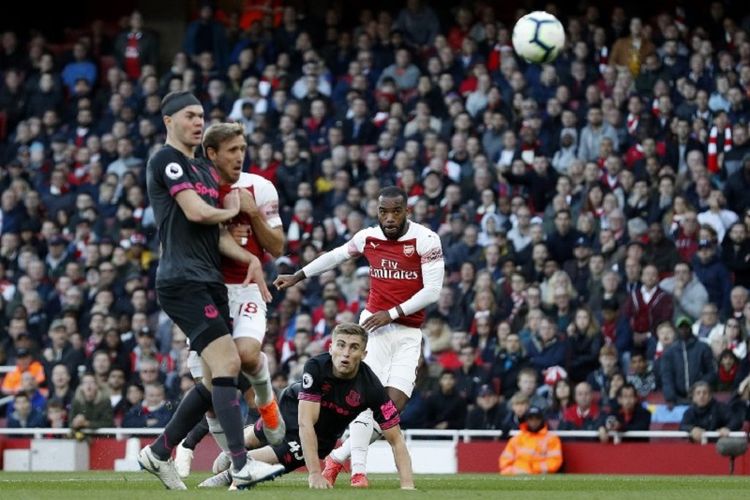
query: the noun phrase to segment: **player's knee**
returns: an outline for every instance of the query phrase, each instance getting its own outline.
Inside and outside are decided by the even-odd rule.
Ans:
[[[249,374],[255,374],[261,366],[261,358],[259,350],[251,353],[245,352],[241,352],[240,355],[241,363],[242,367],[242,371]]]
[[[245,342],[238,342],[237,344],[243,372],[250,374],[255,374],[260,367],[262,362],[261,355],[260,343],[251,339],[239,339]]]
[[[228,376],[236,376],[240,373],[241,367],[241,362],[240,358],[238,354],[234,354],[229,356],[224,363]]]

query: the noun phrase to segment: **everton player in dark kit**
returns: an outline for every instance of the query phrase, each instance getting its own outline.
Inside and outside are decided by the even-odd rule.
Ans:
[[[263,421],[259,419],[255,427],[248,427],[246,434],[246,445],[253,450],[248,454],[254,459],[271,464],[282,464],[287,473],[306,465],[309,474],[308,481],[310,488],[325,489],[333,486],[322,474],[320,460],[332,450],[348,425],[365,409],[370,409],[384,436],[392,448],[402,489],[414,489],[410,456],[399,427],[399,413],[375,373],[362,361],[366,353],[368,334],[361,326],[351,323],[343,323],[336,326],[332,333],[332,343],[328,353],[311,358],[305,365],[302,380],[293,384],[285,390],[280,399],[280,408],[287,427],[286,441],[279,446],[269,446],[262,429]],[[225,486],[231,481],[226,471],[204,481],[199,487]]]
[[[239,407],[238,377],[240,370],[240,360],[237,349],[230,334],[227,290],[220,269],[220,254],[249,264],[247,282],[253,279],[260,287],[266,301],[270,298],[258,259],[238,245],[219,225],[237,215],[240,209],[239,194],[235,191],[225,197],[224,208],[217,208],[219,198],[218,175],[211,165],[195,158],[194,150],[201,143],[204,123],[203,109],[197,98],[188,92],[174,92],[164,97],[161,108],[167,134],[166,145],[151,157],[147,166],[147,189],[159,230],[162,253],[156,276],[157,297],[162,308],[190,339],[191,348],[200,354],[204,367],[205,378],[186,394],[164,432],[149,446],[142,449],[138,461],[144,469],[157,476],[168,489],[186,489],[170,457],[173,449],[202,418],[206,410],[213,409],[225,432],[232,457],[231,477],[236,488],[247,487],[273,476],[278,470],[260,462],[247,459],[243,436],[243,425]]]

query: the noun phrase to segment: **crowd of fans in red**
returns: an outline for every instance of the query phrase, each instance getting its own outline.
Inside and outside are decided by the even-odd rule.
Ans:
[[[522,12],[500,12],[491,2],[475,1],[453,8],[409,0],[401,10],[313,11],[271,2],[248,1],[243,12],[217,12],[207,3],[187,27],[183,48],[166,68],[157,69],[160,40],[137,11],[123,19],[113,37],[99,21],[60,51],[40,34],[3,33],[0,54],[1,213],[0,266],[0,364],[16,366],[2,381],[7,426],[163,426],[189,380],[184,336],[157,307],[152,289],[158,259],[153,214],[145,194],[144,163],[165,139],[158,103],[168,91],[188,89],[203,101],[207,122],[234,120],[245,124],[249,146],[246,170],[274,181],[288,238],[285,256],[266,262],[268,277],[295,270],[377,220],[377,192],[393,184],[407,191],[413,219],[440,233],[448,271],[445,286],[425,325],[424,359],[417,390],[402,419],[404,427],[513,429],[531,404],[544,410],[553,427],[572,429],[649,429],[651,415],[640,406],[646,400],[678,413],[684,429],[741,429],[750,419],[747,344],[750,321],[750,144],[748,134],[750,83],[750,19],[716,1],[700,9],[652,9],[642,19],[628,15],[622,6],[563,11],[547,5],[566,25],[567,45],[552,65],[527,65],[514,54],[509,40],[513,19]],[[355,319],[365,304],[370,280],[361,262],[347,262],[340,268],[277,295],[270,309],[266,346],[278,390],[299,376],[304,360],[320,351],[336,322]]]

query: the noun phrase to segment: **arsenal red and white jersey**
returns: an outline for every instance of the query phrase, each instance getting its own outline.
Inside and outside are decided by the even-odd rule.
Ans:
[[[245,188],[254,196],[256,204],[271,228],[280,227],[282,223],[279,213],[279,207],[278,194],[274,185],[266,179],[258,175],[243,172],[237,182],[233,186],[223,185],[219,188],[222,203],[225,196],[234,188]],[[245,279],[247,272],[248,265],[222,256],[221,268],[226,284],[241,284]],[[255,255],[262,261],[264,257],[264,250],[250,228],[250,234],[243,247]],[[250,225],[250,217],[244,213],[240,213],[227,224],[229,225],[236,224]]]
[[[443,267],[443,255],[440,240],[436,233],[424,226],[410,221],[407,232],[396,241],[387,239],[379,226],[363,229],[356,234],[348,244],[348,253],[352,256],[364,255],[370,265],[369,272],[371,280],[370,292],[366,308],[370,312],[388,310],[404,302],[412,297],[424,287],[422,265],[429,264]],[[426,312],[422,309],[395,321],[407,326],[420,327]]]

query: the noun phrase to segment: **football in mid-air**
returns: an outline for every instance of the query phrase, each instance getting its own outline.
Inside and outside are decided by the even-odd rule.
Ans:
[[[547,63],[552,62],[563,48],[565,41],[565,33],[562,23],[553,15],[543,11],[534,11],[520,18],[513,27],[512,41],[515,52],[522,58],[531,63]]]

